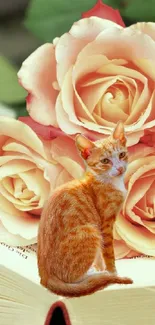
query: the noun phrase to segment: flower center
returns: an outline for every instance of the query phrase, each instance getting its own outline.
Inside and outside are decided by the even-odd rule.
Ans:
[[[127,88],[123,83],[118,81],[113,85],[108,88],[105,93],[103,93],[94,111],[96,113],[103,119],[109,121],[114,120],[112,121],[117,123],[118,119],[118,118],[123,121],[125,122],[128,116],[129,112],[129,93]]]
[[[23,180],[19,175],[13,175],[10,177],[4,177],[1,183],[2,184],[1,188],[1,192],[9,201],[13,203],[15,207],[22,211],[26,211],[34,209],[38,207],[40,196],[35,193],[34,191],[27,187],[26,183]]]

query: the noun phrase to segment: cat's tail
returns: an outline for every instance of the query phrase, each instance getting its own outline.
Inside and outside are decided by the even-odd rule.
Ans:
[[[100,289],[103,289],[108,286],[112,284],[132,284],[133,282],[130,278],[124,277],[120,277],[116,275],[105,274],[104,272],[96,272],[98,273],[91,274],[79,282],[75,283],[66,283],[62,281],[55,276],[52,276],[52,277],[48,282],[46,287],[55,294],[64,296],[69,297],[78,297],[88,295],[93,293]]]

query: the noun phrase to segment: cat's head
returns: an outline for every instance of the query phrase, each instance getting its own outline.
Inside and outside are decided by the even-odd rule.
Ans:
[[[127,166],[128,154],[126,146],[126,139],[125,135],[124,126],[122,122],[118,122],[115,128],[110,136],[102,140],[99,140],[95,142],[90,141],[90,140],[81,134],[77,135],[76,140],[76,144],[79,151],[81,155],[85,162],[87,169],[94,174],[99,175],[104,174],[109,177],[114,177],[119,176],[124,174]]]

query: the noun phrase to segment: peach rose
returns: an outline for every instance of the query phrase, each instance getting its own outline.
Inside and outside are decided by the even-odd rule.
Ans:
[[[155,127],[153,127],[150,129],[145,130],[144,135],[140,140],[140,142],[152,147],[155,147]]]
[[[125,183],[128,189],[127,197],[124,203],[123,208],[116,221],[114,234],[115,240],[115,245],[116,257],[133,256],[142,254],[150,256],[155,256],[155,148],[146,146],[145,144],[138,144],[130,148],[130,155],[128,168],[125,177]]]
[[[29,94],[27,98],[27,109],[30,115],[35,121],[45,125],[50,125],[61,128],[66,133],[72,135],[78,132],[86,133],[87,132],[96,138],[100,138],[108,135],[119,119],[123,121],[128,135],[128,145],[130,146],[139,142],[140,137],[143,136],[144,131],[155,126],[155,92],[154,88],[155,74],[154,70],[155,56],[155,23],[141,23],[125,28],[111,21],[95,17],[91,17],[80,20],[73,25],[69,32],[54,40],[52,44],[45,44],[40,47],[25,60],[18,74],[19,80],[22,86],[27,90]]]
[[[28,126],[23,123],[12,118],[4,117],[0,117],[0,222],[0,242],[5,242],[11,245],[24,245],[31,244],[36,242],[39,218],[44,202],[56,187],[74,178],[78,178],[82,175],[83,171],[80,158],[78,154],[73,140],[65,136],[58,137],[50,141],[44,141],[36,135],[34,131]]]

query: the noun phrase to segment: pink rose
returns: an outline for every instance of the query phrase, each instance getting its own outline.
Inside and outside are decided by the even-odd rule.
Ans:
[[[125,183],[128,190],[127,196],[123,206],[123,208],[116,221],[114,234],[115,242],[115,247],[116,257],[129,257],[142,254],[144,255],[155,256],[155,150],[153,147],[149,147],[143,144],[139,144],[130,148],[130,155],[128,168],[125,177]]]
[[[155,147],[155,127],[150,128],[152,129],[145,130],[144,135],[140,140],[140,142],[152,147]]]
[[[52,44],[45,44],[40,47],[25,60],[18,74],[19,80],[22,85],[29,93],[27,100],[27,108],[30,115],[36,122],[45,125],[51,125],[59,128],[68,134],[73,135],[79,132],[90,134],[96,139],[108,135],[119,119],[123,121],[128,135],[128,146],[136,144],[143,135],[145,130],[149,129],[155,126],[155,112],[154,108],[155,100],[154,82],[155,78],[154,68],[155,38],[155,23],[139,23],[128,28],[124,28],[114,22],[96,17],[91,17],[80,20],[73,25],[69,32],[54,40]]]
[[[11,245],[28,245],[36,242],[39,219],[44,202],[56,187],[74,178],[82,177],[83,167],[82,162],[78,154],[73,140],[65,136],[61,136],[49,141],[44,141],[36,135],[34,131],[28,126],[21,122],[11,118],[1,116],[0,121],[0,152],[1,150],[0,162],[0,242],[5,242]]]

